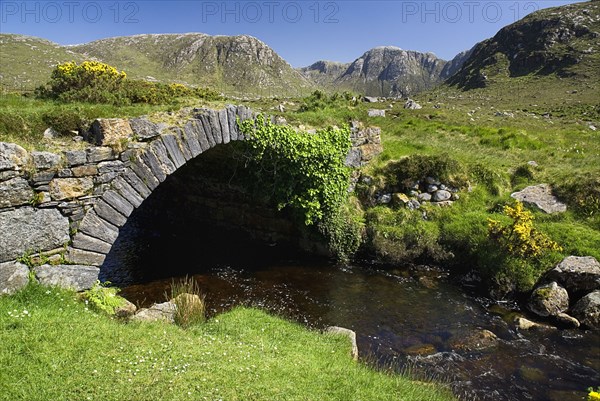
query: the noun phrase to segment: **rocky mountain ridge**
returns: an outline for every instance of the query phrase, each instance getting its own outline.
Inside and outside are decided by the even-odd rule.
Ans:
[[[469,55],[469,51],[463,52],[450,61],[443,60],[430,53],[424,53],[402,49],[394,46],[380,46],[369,50],[352,62],[347,64],[324,61],[319,61],[307,67],[299,69],[306,77],[321,85],[333,88],[340,88],[370,96],[399,97],[411,95],[431,88],[440,83],[455,72]]]

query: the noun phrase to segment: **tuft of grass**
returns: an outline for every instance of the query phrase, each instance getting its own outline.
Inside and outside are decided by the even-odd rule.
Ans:
[[[204,322],[206,318],[204,296],[196,280],[192,277],[187,276],[178,280],[173,279],[171,285],[171,289],[170,300],[176,305],[174,319],[176,324],[183,328],[187,328],[194,325]]]

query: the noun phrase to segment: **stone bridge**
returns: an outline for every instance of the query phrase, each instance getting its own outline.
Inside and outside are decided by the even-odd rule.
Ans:
[[[187,163],[213,147],[245,139],[236,122],[255,118],[256,114],[244,106],[229,105],[220,110],[194,109],[186,120],[171,126],[164,123],[153,123],[146,116],[127,119],[97,119],[92,125],[84,149],[64,151],[60,154],[34,151],[30,152],[15,144],[0,142],[0,292],[11,292],[25,284],[32,275],[42,282],[73,287],[80,290],[88,287],[95,282],[106,257],[131,213],[142,204],[165,179]],[[353,123],[351,138],[353,145],[346,163],[356,168],[365,163],[381,150],[379,128],[361,129],[357,123]],[[31,273],[27,265],[36,266]]]

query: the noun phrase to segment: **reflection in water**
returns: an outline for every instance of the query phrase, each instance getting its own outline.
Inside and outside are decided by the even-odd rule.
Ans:
[[[466,399],[491,400],[542,400],[581,401],[587,387],[600,385],[600,334],[591,332],[563,330],[541,332],[520,332],[480,300],[467,296],[435,270],[415,272],[410,270],[384,271],[364,266],[339,267],[322,262],[267,263],[242,269],[224,265],[216,266],[194,276],[205,294],[209,313],[213,316],[236,305],[256,306],[316,329],[332,324],[356,330],[361,357],[382,367],[393,367],[439,378],[452,383],[455,390]],[[122,288],[122,295],[140,306],[163,301],[172,278]],[[479,348],[465,342],[466,337],[483,329],[491,331],[498,337],[489,347]]]

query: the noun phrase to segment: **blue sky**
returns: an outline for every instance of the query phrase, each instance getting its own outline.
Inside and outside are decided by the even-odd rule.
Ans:
[[[147,0],[127,1],[105,0],[87,1],[68,0],[46,1],[22,1],[0,0],[0,32],[24,34],[46,38],[62,45],[83,43],[107,37],[149,33],[173,33],[200,32],[212,35],[230,35],[247,34],[262,40],[294,67],[306,66],[318,60],[351,62],[372,47],[388,45],[424,52],[431,52],[444,59],[450,59],[461,51],[471,48],[475,43],[493,36],[499,29],[538,9],[578,2],[574,0],[554,0],[530,1],[508,0],[485,1],[467,0],[402,0],[368,1],[350,0],[328,1],[299,0],[217,1],[192,0],[158,1]]]

